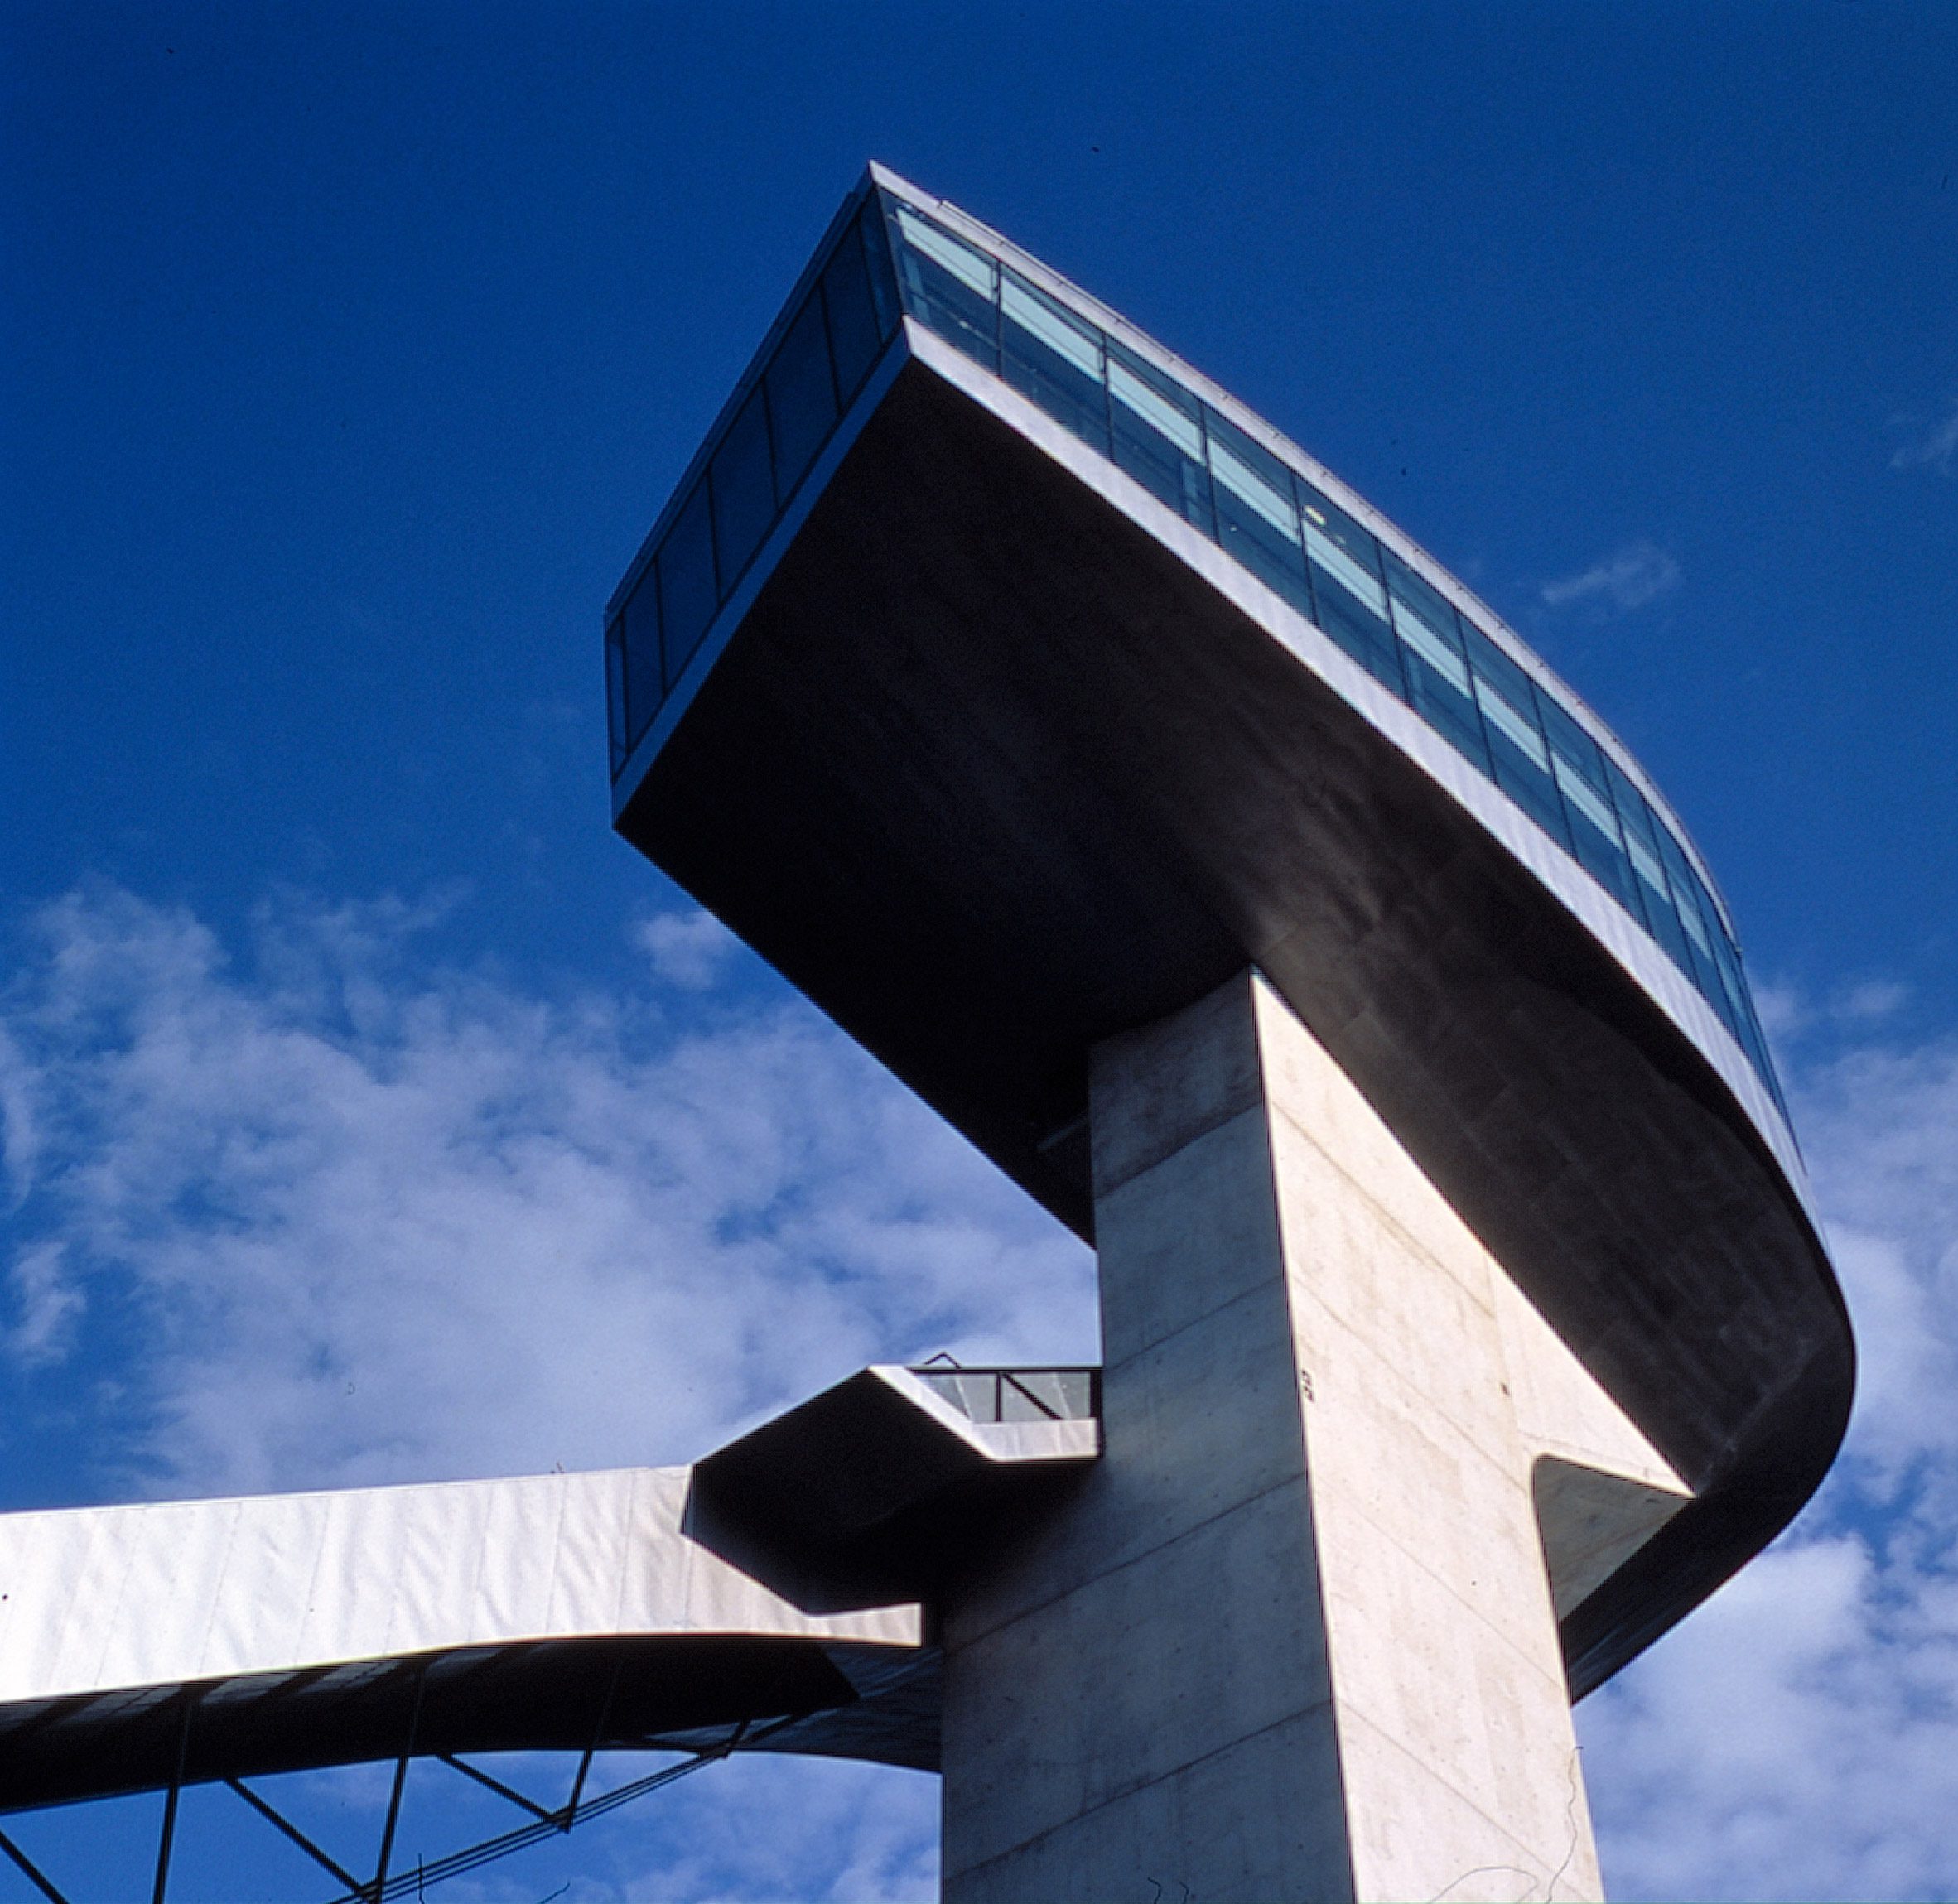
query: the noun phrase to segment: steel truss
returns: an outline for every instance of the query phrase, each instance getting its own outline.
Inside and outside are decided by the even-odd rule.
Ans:
[[[302,1851],[343,1887],[329,1904],[383,1904],[480,1867],[611,1811],[728,1757],[739,1747],[757,1744],[804,1715],[793,1714],[759,1726],[743,1719],[719,1743],[591,1799],[584,1797],[589,1772],[610,1715],[610,1691],[592,1738],[581,1754],[568,1796],[562,1805],[548,1808],[460,1756],[443,1752],[425,1753],[530,1815],[528,1823],[398,1873],[392,1872],[393,1850],[409,1762],[415,1757],[422,1676],[418,1673],[408,1733],[395,1766],[373,1876],[358,1878],[244,1780],[229,1776],[200,1782],[222,1784]],[[175,1777],[166,1789],[151,1904],[166,1904],[183,1776],[197,1700],[185,1700]],[[4,1830],[0,1830],[0,1850],[51,1904],[71,1904],[71,1901]]]

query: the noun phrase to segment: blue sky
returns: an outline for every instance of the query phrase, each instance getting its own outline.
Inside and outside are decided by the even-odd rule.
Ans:
[[[1681,810],[1724,883],[1777,1037],[1864,1339],[1865,1386],[1849,1458],[1789,1541],[1581,1714],[1607,1879],[1623,1897],[1958,1895],[1958,14],[1931,4],[1315,7],[17,4],[0,27],[4,335],[0,1063],[9,1202],[0,1303],[0,1506],[681,1459],[857,1362],[937,1349],[1047,1358],[1093,1350],[1085,1256],[607,832],[599,610],[839,199],[871,156],[969,208],[1142,324],[1320,456],[1484,595],[1619,729]],[[931,1885],[932,1786],[909,1774],[726,1767],[462,1897],[913,1898]],[[71,1873],[135,1857],[135,1806],[20,1829]],[[238,1894],[245,1834],[215,1815],[183,1896]],[[434,1852],[475,1816],[434,1788],[417,1794]],[[350,1776],[296,1799],[354,1824],[367,1789]]]

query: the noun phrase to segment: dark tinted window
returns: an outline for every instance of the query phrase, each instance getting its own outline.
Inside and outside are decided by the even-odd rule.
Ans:
[[[965,354],[992,369],[998,369],[996,314],[997,268],[991,259],[906,208],[899,206],[895,214],[901,239],[899,277],[908,309]]]
[[[1225,550],[1309,619],[1314,613],[1288,469],[1263,448],[1206,407],[1203,416],[1218,538]]]
[[[1752,1029],[1745,987],[1741,981],[1738,957],[1720,920],[1717,905],[1704,882],[1689,868],[1700,914],[1707,929],[1710,955],[1718,976],[1714,1001],[1743,1049],[1751,1045]]]
[[[1462,624],[1476,700],[1481,711],[1498,783],[1568,850],[1571,844],[1550,763],[1550,751],[1537,721],[1533,689],[1526,672],[1472,624]]]
[[[1772,1093],[1777,1090],[1731,939],[1676,838],[1570,711],[1420,576],[1256,438],[1205,407],[1174,375],[1116,343],[1093,321],[913,209],[871,196],[842,234],[764,373],[765,397],[750,399],[715,446],[711,473],[678,513],[652,571],[607,637],[615,755],[629,752],[735,580],[799,484],[898,325],[901,308],[1006,380],[1223,547],[1394,691],[1580,860],[1653,934],[1734,1031]],[[764,434],[773,482],[760,481]]]
[[[1694,970],[1690,951],[1674,905],[1658,845],[1659,824],[1641,793],[1617,765],[1607,759],[1605,767],[1634,875],[1635,911],[1642,911],[1648,928],[1677,964],[1690,975]]]
[[[1031,285],[1007,271],[1001,282],[1001,375],[1075,435],[1107,455],[1109,442],[1101,339],[1098,330],[1068,312]]]
[[[623,667],[627,748],[636,745],[661,701],[665,690],[658,615],[656,571],[649,566],[625,605],[622,615]]]
[[[855,224],[845,231],[822,277],[837,391],[846,404],[861,387],[880,354],[881,340],[860,231]]]
[[[1536,688],[1537,711],[1551,751],[1553,773],[1564,800],[1572,840],[1580,861],[1636,916],[1638,910],[1632,868],[1623,841],[1601,752],[1589,735],[1550,697]]]
[[[900,316],[888,236],[880,200],[873,195],[866,202],[857,220],[857,229],[869,272],[872,298],[880,339],[887,341],[897,330]]]
[[[1319,558],[1323,545],[1329,544],[1348,557],[1357,570],[1369,578],[1371,589],[1377,590],[1382,576],[1382,552],[1375,537],[1301,477],[1294,478],[1312,552]]]
[[[1107,345],[1113,460],[1124,470],[1208,535],[1215,536],[1199,408],[1195,399],[1159,371],[1111,340]]]
[[[784,504],[806,472],[835,422],[837,412],[824,325],[820,289],[813,292],[786,333],[764,378],[774,439],[775,485],[778,503]]]
[[[1295,477],[1319,626],[1353,656],[1397,692],[1405,694],[1399,651],[1392,633],[1378,547],[1374,538],[1310,484]]]
[[[1730,1008],[1730,1022],[1739,1042],[1765,1080],[1771,1073],[1771,1067],[1759,1035],[1741,971],[1737,952],[1721,932],[1714,934],[1714,951]]]
[[[1701,909],[1698,881],[1680,847],[1667,830],[1660,829],[1658,844],[1676,906],[1690,951],[1691,969],[1701,990],[1724,1019],[1732,1017],[1712,948],[1714,930]]]
[[[1485,774],[1492,769],[1456,615],[1452,605],[1390,552],[1384,552],[1391,619],[1402,646],[1401,659],[1411,705]]]
[[[627,722],[629,719],[625,696],[624,640],[622,616],[608,624],[605,639],[607,682],[608,733],[611,771],[616,775],[629,748]]]
[[[700,481],[669,528],[657,558],[660,616],[663,634],[664,682],[669,690],[692,658],[716,609],[717,597],[710,531],[707,484]]]
[[[758,547],[775,515],[770,463],[768,420],[761,388],[757,387],[733,421],[712,460],[711,478],[716,557],[724,592],[731,587]]]

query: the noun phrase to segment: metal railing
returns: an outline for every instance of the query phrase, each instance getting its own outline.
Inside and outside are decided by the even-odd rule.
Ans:
[[[948,1356],[938,1356],[909,1371],[969,1419],[978,1423],[1087,1420],[1098,1417],[1100,1368],[1093,1366],[966,1367]]]

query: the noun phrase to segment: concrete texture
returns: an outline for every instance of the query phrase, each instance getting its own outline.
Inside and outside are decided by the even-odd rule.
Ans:
[[[1376,706],[1325,638],[1002,383],[906,334],[909,358],[889,384],[624,807],[620,830],[1048,1207],[1092,1239],[1098,1220],[1087,1145],[1088,1052],[1111,1036],[1169,1017],[1249,965],[1261,971],[1526,1296],[1694,1488],[1694,1500],[1570,1612],[1562,1636],[1575,1686],[1589,1690],[1668,1627],[1784,1526],[1827,1468],[1846,1418],[1854,1361],[1843,1309],[1781,1127],[1690,987],[1577,866],[1479,778],[1405,709]]]
[[[1092,1071],[1093,1164],[1104,1324],[1103,1461],[1068,1502],[950,1599],[944,1612],[944,1892],[950,1904],[1191,1896],[1203,1900],[1579,1897],[1599,1894],[1557,1633],[1556,1593],[1580,1599],[1688,1497],[1680,1476],[1534,1309],[1328,1054],[1263,979],[1247,972],[1183,1013],[1097,1047]],[[1534,1487],[1546,1453],[1567,1473],[1609,1477],[1602,1487]]]
[[[976,1421],[906,1367],[875,1365],[744,1434],[694,1466],[684,1525],[693,1539],[812,1614],[919,1600],[935,1593],[1001,1519],[1034,1511],[1055,1486],[1065,1487],[1099,1452],[1098,1424],[1092,1417]]]
[[[164,1784],[175,1767],[183,1711],[194,1706],[190,1781],[395,1755],[412,1724],[421,1752],[660,1744],[717,1747],[741,1721],[765,1723],[765,1749],[865,1757],[928,1770],[938,1767],[938,1665],[921,1598],[999,1524],[1037,1511],[1097,1454],[1098,1424],[1091,1416],[976,1420],[913,1371],[875,1367],[742,1436],[696,1466],[0,1516],[0,1810]],[[1018,1371],[1037,1391],[1048,1371]]]

